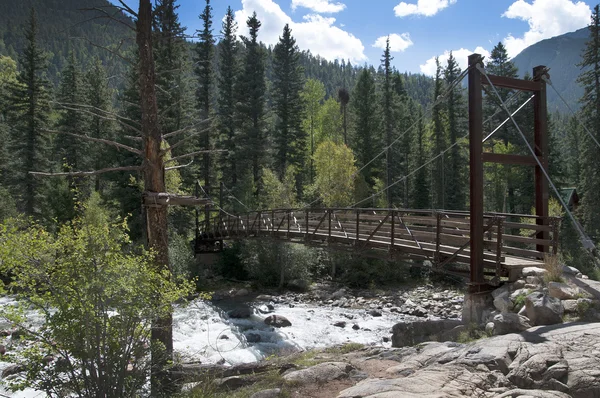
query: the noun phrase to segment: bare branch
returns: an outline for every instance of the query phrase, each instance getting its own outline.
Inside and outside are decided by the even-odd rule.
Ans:
[[[187,131],[197,126],[210,121],[214,119],[213,117],[205,119],[204,119],[195,123],[191,125],[189,125],[183,128],[163,135],[163,138],[167,138],[175,136],[179,134]]]
[[[92,176],[110,172],[121,171],[138,171],[143,168],[140,166],[125,166],[121,167],[118,167],[101,169],[97,170],[87,171],[65,172],[57,173],[37,172],[33,171],[29,171],[29,174],[37,176],[47,176],[51,177],[60,176],[70,176],[74,177],[83,176]]]
[[[228,152],[228,150],[199,150],[201,151],[197,151],[182,155],[171,158],[172,159],[165,160],[165,164],[185,158],[194,156],[200,154],[211,153],[215,153]]]
[[[142,137],[136,136],[123,136],[123,138],[124,138],[135,141],[142,142]]]
[[[168,167],[165,167],[165,171],[167,171],[179,169],[191,166],[193,164],[194,160],[192,159],[189,163],[181,165]]]
[[[133,122],[135,121],[120,116],[114,113],[112,113],[90,105],[76,104],[71,104],[51,101],[61,107],[66,109],[89,114],[93,116],[101,118],[101,119],[114,121],[118,123],[122,126],[126,128],[134,131],[141,134],[141,130],[119,119],[122,119]],[[93,109],[95,112],[89,111],[91,110],[77,108],[77,107]],[[97,113],[98,112],[104,113],[104,115]]]
[[[68,132],[52,130],[43,130],[44,132],[49,133],[60,134],[64,134],[79,138],[85,140],[95,142],[102,143],[119,148],[123,149],[141,156],[142,155],[142,151],[138,149],[116,142],[115,141],[97,138],[90,137],[86,135],[77,134]]]
[[[127,6],[123,0],[118,0],[121,5],[122,5],[123,9],[130,13],[132,15],[137,18],[138,16],[138,14],[134,11],[128,6]]]
[[[204,133],[208,132],[211,128],[210,127],[203,130],[194,133],[180,140],[176,143],[161,151],[160,156],[164,156],[167,153],[180,146],[185,142],[198,135]]]

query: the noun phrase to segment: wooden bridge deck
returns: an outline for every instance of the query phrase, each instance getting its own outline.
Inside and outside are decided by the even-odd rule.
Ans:
[[[200,253],[214,246],[214,242],[229,239],[241,239],[261,237],[268,237],[314,245],[326,244],[340,248],[346,248],[393,259],[401,258],[430,261],[433,267],[448,272],[468,272],[470,233],[470,221],[468,212],[424,210],[367,209],[280,209],[253,212],[235,216],[223,213],[199,225],[196,249]],[[487,275],[507,276],[511,269],[532,266],[541,266],[546,253],[556,253],[557,247],[559,218],[495,213],[486,213],[485,217],[484,238],[484,267]],[[549,239],[540,238],[542,232],[548,232]]]

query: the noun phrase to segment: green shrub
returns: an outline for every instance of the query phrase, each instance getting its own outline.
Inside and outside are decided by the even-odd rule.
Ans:
[[[125,223],[111,221],[104,210],[93,199],[86,206],[83,214],[71,222],[60,226],[57,233],[51,233],[34,223],[23,220],[9,220],[0,226],[0,272],[12,272],[13,277],[7,289],[18,298],[16,306],[6,306],[0,309],[0,316],[32,337],[30,344],[12,360],[25,364],[27,371],[24,381],[13,380],[8,383],[15,389],[27,386],[44,391],[51,397],[75,396],[84,397],[135,397],[146,383],[149,375],[149,353],[152,344],[152,355],[160,355],[162,347],[151,340],[150,326],[153,321],[169,314],[173,303],[191,291],[189,282],[179,285],[172,281],[169,271],[156,267],[153,254],[131,245]],[[42,325],[36,328],[25,315],[31,309],[42,314]]]

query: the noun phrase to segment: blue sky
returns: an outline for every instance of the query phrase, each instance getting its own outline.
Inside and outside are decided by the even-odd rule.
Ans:
[[[515,56],[524,48],[536,42],[584,27],[588,24],[592,7],[596,4],[591,1],[556,0],[312,0],[212,0],[215,34],[220,30],[222,20],[228,5],[235,11],[239,26],[238,33],[245,34],[245,19],[255,10],[263,24],[259,37],[266,44],[275,45],[284,25],[289,23],[300,47],[331,60],[337,58],[350,59],[352,63],[379,65],[385,37],[390,36],[395,66],[402,71],[432,73],[434,69],[433,59],[437,54],[444,63],[449,51],[453,51],[461,64],[466,64],[466,56],[475,51],[485,54],[500,41],[504,42],[511,56]],[[200,28],[199,16],[205,4],[205,0],[178,0],[181,23],[187,27],[189,35]],[[125,0],[135,8],[136,0]]]

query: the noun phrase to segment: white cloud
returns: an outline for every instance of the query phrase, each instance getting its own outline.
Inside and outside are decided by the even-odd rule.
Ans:
[[[474,53],[478,53],[487,58],[490,56],[490,52],[483,48],[479,46],[473,51],[466,49],[462,48],[451,52],[462,70],[466,69],[468,66],[468,56]],[[434,76],[436,72],[435,56],[426,61],[424,64],[420,65],[420,71],[424,74],[431,76]],[[443,55],[439,55],[439,61],[443,69],[446,65],[451,51],[446,50]]]
[[[417,4],[411,3],[401,2],[396,6],[394,7],[395,15],[399,17],[405,17],[411,15],[420,15],[428,17],[436,14],[443,9],[457,2],[457,0],[418,0]]]
[[[297,7],[303,7],[311,10],[318,13],[336,13],[341,11],[345,9],[346,5],[342,3],[338,2],[332,2],[332,0],[293,0],[291,5],[293,10],[296,10]]]
[[[502,16],[507,18],[518,19],[528,22],[529,26],[529,31],[525,32],[524,36],[520,38],[515,37],[510,34],[504,39],[504,43],[507,49],[508,54],[511,58],[517,55],[525,48],[542,40],[582,28],[589,24],[590,20],[591,10],[589,6],[582,1],[576,2],[569,0],[535,0],[531,3],[524,0],[517,0],[512,4]]]
[[[390,44],[390,52],[402,52],[414,44],[411,39],[409,33],[395,34],[395,33],[388,36],[383,36],[378,38],[373,45],[373,47],[384,49],[386,48],[386,42],[389,36]]]
[[[295,22],[272,0],[242,0],[242,10],[235,11],[235,18],[240,28],[239,33],[243,35],[248,35],[246,20],[255,11],[262,24],[258,37],[260,41],[268,45],[276,45],[285,25],[289,24],[298,45],[302,50],[310,50],[313,54],[317,54],[329,60],[340,59],[349,59],[354,63],[366,61],[367,57],[364,53],[364,46],[360,40],[352,34],[333,25],[337,19],[331,17],[327,18],[316,14],[305,15],[302,22]]]

